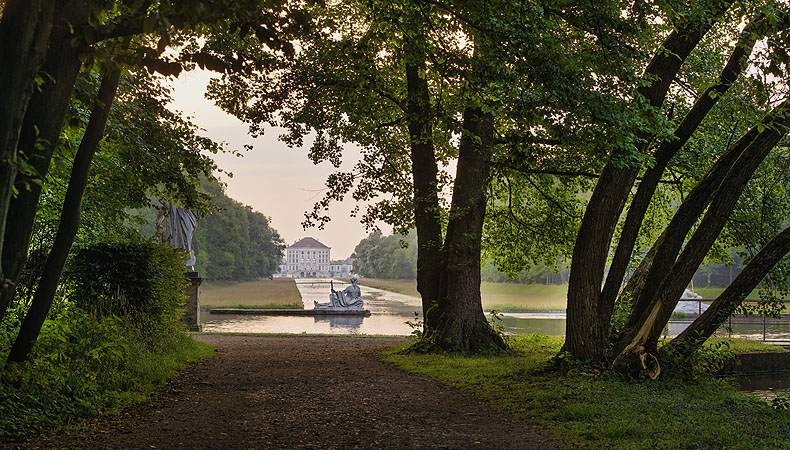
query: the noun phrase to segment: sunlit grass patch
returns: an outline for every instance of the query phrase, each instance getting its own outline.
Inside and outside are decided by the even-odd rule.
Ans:
[[[404,279],[388,279],[366,278],[361,278],[359,282],[360,286],[366,286],[391,292],[394,292],[418,298],[420,298],[420,294],[417,290],[416,280]]]
[[[776,345],[765,344],[759,341],[741,338],[711,338],[704,344],[709,347],[718,345],[724,341],[730,350],[737,353],[766,352],[781,352],[786,350],[783,347]]]
[[[660,449],[683,448],[779,449],[790,447],[790,410],[776,410],[767,403],[738,392],[725,381],[706,379],[684,381],[634,382],[608,376],[586,366],[579,366],[562,373],[553,369],[551,361],[562,345],[562,338],[532,335],[510,338],[514,353],[498,356],[475,356],[403,354],[394,349],[382,355],[385,361],[409,371],[424,374],[461,390],[472,393],[487,402],[533,421],[549,430],[568,448]]]
[[[497,283],[483,282],[481,286],[482,303],[484,308],[488,310],[494,309],[499,310],[566,310],[567,285],[553,285],[506,283]],[[359,281],[361,285],[412,296],[416,298],[420,297],[419,293],[416,288],[416,280],[395,280],[364,278]]]
[[[724,292],[725,288],[721,287],[706,287],[702,288],[697,288],[693,290],[705,299],[714,300],[723,292]],[[757,300],[760,298],[759,287],[750,292],[746,297],[747,299],[752,300]],[[790,314],[790,302],[785,302],[784,307],[783,314]],[[709,304],[712,302],[708,301],[703,303]]]
[[[294,280],[290,278],[277,278],[272,280],[266,279],[247,282],[204,282],[201,286],[201,306],[208,307],[239,308],[288,309],[302,309],[303,305],[301,297]]]
[[[490,283],[486,282],[481,284],[481,292],[483,307],[487,309],[508,310],[565,310],[567,302],[567,285],[520,284],[514,283]]]

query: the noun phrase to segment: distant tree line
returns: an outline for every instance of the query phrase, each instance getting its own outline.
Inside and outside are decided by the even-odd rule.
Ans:
[[[270,226],[270,219],[259,212],[227,196],[220,184],[204,182],[203,189],[214,198],[215,210],[200,220],[193,236],[193,246],[197,260],[195,267],[206,280],[252,280],[263,277],[269,277],[277,271],[283,256],[284,242],[278,232]]]
[[[385,236],[377,230],[360,241],[353,254],[355,272],[366,277],[393,279],[416,279],[416,237],[412,232],[406,237],[396,234]],[[545,284],[567,284],[569,277],[569,267],[558,258],[554,265],[536,263],[511,275],[499,269],[490,260],[481,267],[481,281],[496,283]],[[694,287],[727,287],[742,270],[743,258],[734,252],[723,256],[723,261],[713,261],[700,267],[693,279]]]
[[[416,264],[417,256],[416,235],[410,232],[406,237],[395,234],[384,237],[380,231],[375,231],[359,242],[352,255],[354,259],[353,268],[354,272],[365,277],[392,279],[414,279],[416,275]]]
[[[365,277],[392,279],[416,279],[416,266],[417,256],[416,235],[410,232],[406,237],[396,234],[385,236],[379,231],[375,231],[360,241],[353,252],[354,264],[353,268],[354,272]],[[531,267],[526,268],[511,276],[499,270],[492,264],[487,263],[483,265],[481,272],[481,281],[499,283],[506,282],[530,284],[563,284],[568,282],[568,269],[558,261],[556,267],[543,264],[536,264]]]

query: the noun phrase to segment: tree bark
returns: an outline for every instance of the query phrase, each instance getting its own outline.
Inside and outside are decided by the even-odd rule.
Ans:
[[[614,306],[615,296],[603,299],[601,286],[614,230],[640,169],[617,160],[624,157],[621,150],[615,148],[609,163],[604,167],[585,211],[573,251],[571,273],[569,279],[565,350],[570,352],[576,359],[601,362],[607,359],[609,337],[609,325]],[[637,89],[637,98],[642,97],[651,106],[660,108],[672,82],[685,59],[713,24],[710,16],[694,18],[677,30],[671,33],[648,65],[642,78],[647,84]],[[721,16],[729,5],[728,1],[719,3],[713,8],[713,17]],[[640,151],[645,151],[650,137],[642,133]]]
[[[705,312],[690,325],[679,335],[661,349],[662,354],[670,354],[683,358],[687,358],[703,344],[733,313],[746,297],[760,282],[771,269],[786,255],[790,252],[790,226],[776,236],[761,249],[734,280],[714,301]]]
[[[43,63],[51,30],[55,4],[55,0],[6,0],[0,22],[0,237],[4,234],[8,217],[8,211],[18,164],[17,147],[23,118],[33,91],[34,81]],[[4,269],[0,263],[0,282],[6,285]],[[0,254],[4,242],[0,239]]]
[[[53,246],[49,254],[37,289],[30,308],[22,323],[19,333],[8,355],[8,361],[22,362],[27,358],[40,332],[41,327],[51,307],[66,260],[79,227],[82,199],[89,175],[92,160],[102,138],[115,94],[117,90],[121,72],[119,68],[114,68],[103,78],[97,97],[99,103],[92,112],[82,140],[75,157],[62,211],[61,218]]]
[[[786,133],[790,125],[789,102],[785,101],[746,135],[758,134],[752,139],[742,138],[736,146],[744,149],[718,180],[713,180],[713,184],[719,186],[712,198],[702,221],[676,261],[674,255],[668,254],[653,263],[647,278],[661,280],[659,284],[651,289],[654,293],[649,300],[639,299],[646,305],[636,320],[630,320],[626,331],[616,345],[612,365],[615,369],[630,373],[644,372],[645,367],[634,366],[634,362],[648,358],[656,364],[647,375],[655,379],[660,373],[657,357],[657,345],[659,337],[682,293],[724,226],[742,191],[761,162]],[[665,233],[665,243],[671,238],[683,240],[686,234],[670,232],[675,222],[689,222],[691,216],[681,213],[687,203],[693,203],[691,209],[703,207],[706,202],[699,201],[703,196],[695,195],[696,187],[686,199]],[[717,163],[701,183],[713,178],[712,172],[722,173],[722,165]],[[745,140],[750,141],[744,148],[740,143]],[[668,260],[670,269],[664,270]],[[688,227],[692,226],[694,219]]]
[[[468,107],[464,112],[464,129],[461,139],[449,221],[444,246],[445,261],[441,281],[440,301],[430,312],[432,326],[428,329],[426,339],[433,350],[474,353],[496,351],[506,347],[501,337],[494,332],[486,319],[481,306],[480,287],[481,248],[482,230],[486,208],[485,186],[488,180],[491,161],[494,129],[493,116],[478,107]]]
[[[688,233],[709,204],[711,197],[721,185],[723,179],[737,159],[756,138],[758,134],[757,127],[750,130],[733,146],[717,159],[713,166],[687,196],[678,209],[670,223],[653,245],[630,278],[624,292],[633,298],[634,304],[627,324],[626,329],[638,326],[639,318],[649,306],[651,298],[655,294],[662,279],[670,269],[682,247]]]
[[[89,9],[83,0],[75,0],[59,4],[56,9],[53,28],[51,33],[49,49],[42,69],[47,75],[44,84],[33,94],[24,117],[18,145],[18,153],[38,172],[33,175],[18,173],[15,182],[18,192],[11,200],[9,214],[15,219],[7,223],[2,251],[2,265],[8,283],[0,291],[0,320],[2,320],[15,293],[15,284],[26,262],[37,207],[42,188],[43,176],[47,173],[54,149],[58,141],[69,102],[81,65],[79,57],[82,49],[71,44],[72,30],[88,22]]]
[[[427,311],[438,302],[441,265],[442,231],[438,195],[438,170],[433,143],[432,116],[428,86],[425,76],[425,55],[417,52],[416,62],[406,64],[407,92],[407,114],[410,137],[412,170],[414,189],[414,208],[418,250],[417,267],[417,288],[421,295],[424,319],[428,328]]]
[[[601,296],[600,304],[613,304],[620,291],[637,238],[647,210],[665,169],[670,160],[685,144],[720,98],[733,84],[746,66],[750,54],[758,36],[754,31],[755,27],[765,31],[759,36],[764,36],[768,31],[761,27],[764,17],[760,16],[745,27],[716,83],[709,87],[699,96],[674,133],[673,139],[665,140],[654,154],[654,165],[647,169],[630,205]]]
[[[764,129],[737,160],[714,196],[702,221],[686,245],[662,284],[660,301],[662,308],[658,317],[661,322],[660,328],[654,327],[650,337],[656,342],[661,332],[683,292],[724,227],[745,187],[762,162],[787,133],[790,123],[790,101],[786,101],[765,118],[763,122]]]

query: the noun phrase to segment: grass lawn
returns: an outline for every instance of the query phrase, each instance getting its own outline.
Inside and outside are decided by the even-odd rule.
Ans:
[[[485,309],[508,310],[565,310],[567,302],[567,285],[520,284],[514,283],[493,283],[483,282],[481,286],[482,303]]]
[[[247,282],[205,282],[201,284],[200,301],[202,307],[227,308],[258,308],[281,309],[303,309],[302,299],[293,278],[276,278],[272,280],[266,279]]]
[[[697,287],[692,291],[700,295],[705,299],[713,300],[719,296],[725,289],[724,287]],[[759,289],[755,289],[745,298],[750,299],[759,299]]]
[[[567,285],[518,284],[514,283],[493,283],[483,282],[481,286],[482,303],[485,309],[509,310],[564,310],[566,306]],[[359,281],[361,285],[403,294],[419,298],[419,294],[416,288],[416,280],[392,280],[384,279],[364,278]]]
[[[710,338],[706,341],[706,345],[711,346],[717,346],[722,343],[726,343],[728,347],[732,352],[737,353],[772,352],[782,352],[786,350],[783,347],[776,345],[765,344],[759,341],[742,338]]]
[[[496,283],[482,282],[481,287],[482,303],[485,310],[565,310],[567,302],[567,285],[520,284],[514,283]],[[360,285],[408,295],[419,298],[420,296],[416,288],[416,280],[386,279],[364,278],[360,280]],[[706,299],[715,299],[725,288],[699,288],[694,291]],[[747,298],[754,299],[760,298],[756,289]],[[785,313],[790,313],[790,303],[785,303]]]
[[[420,298],[419,292],[417,291],[416,280],[400,279],[387,279],[365,278],[360,278],[359,283],[362,286],[368,286],[374,288],[411,296],[416,298]]]
[[[705,299],[715,299],[726,289],[719,287],[707,287],[703,288],[698,288],[693,291],[700,295]],[[752,300],[756,300],[760,298],[759,293],[759,289],[755,289],[745,298]],[[790,303],[786,302],[784,308],[784,314],[790,314]],[[704,303],[710,303],[709,301]]]
[[[674,448],[729,449],[790,449],[790,409],[774,408],[772,404],[737,391],[726,381],[707,378],[693,381],[674,380],[651,382],[626,381],[598,373],[583,366],[572,369],[565,374],[550,370],[550,361],[562,345],[562,338],[532,335],[512,338],[514,353],[501,356],[464,356],[401,354],[395,349],[383,353],[384,360],[408,371],[427,375],[445,384],[470,393],[498,408],[529,419],[553,433],[567,448],[592,449],[670,449]]]

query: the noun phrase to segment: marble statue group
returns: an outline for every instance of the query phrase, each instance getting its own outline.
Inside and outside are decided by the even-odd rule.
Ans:
[[[354,274],[351,278],[351,285],[347,287],[342,291],[335,290],[332,281],[330,281],[330,288],[331,292],[329,297],[330,301],[326,303],[319,303],[314,300],[314,305],[315,309],[363,309],[363,301],[361,297],[361,291],[358,285],[358,276]]]

